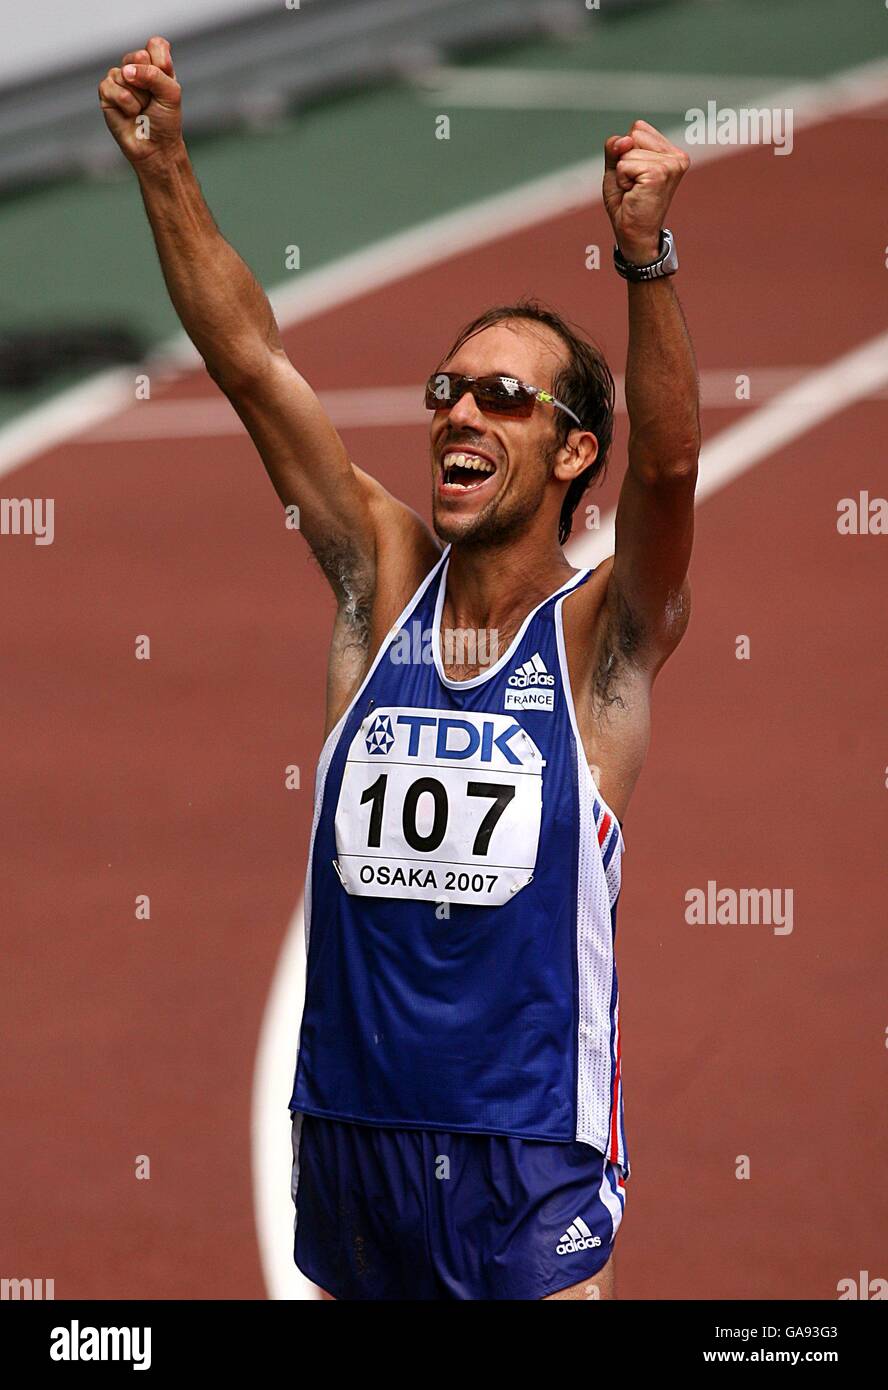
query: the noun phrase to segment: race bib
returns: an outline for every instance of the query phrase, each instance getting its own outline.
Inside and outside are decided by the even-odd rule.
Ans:
[[[364,719],[349,748],[335,815],[337,870],[345,889],[353,895],[496,906],[510,901],[532,878],[538,851],[541,820],[543,756],[527,732],[512,715],[492,713],[446,713],[431,709],[385,707],[373,711]]]

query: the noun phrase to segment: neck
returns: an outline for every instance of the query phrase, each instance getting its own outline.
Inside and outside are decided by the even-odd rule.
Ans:
[[[505,547],[453,545],[450,551],[444,607],[445,625],[457,628],[480,628],[505,632],[533,608],[563,585],[576,572],[555,540],[543,551],[537,539],[511,540]]]

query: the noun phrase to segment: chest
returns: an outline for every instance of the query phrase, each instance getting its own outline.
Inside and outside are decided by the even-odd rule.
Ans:
[[[515,643],[520,627],[517,623],[511,626],[495,628],[454,627],[442,622],[438,629],[439,668],[446,680],[453,683],[471,682],[490,673]]]

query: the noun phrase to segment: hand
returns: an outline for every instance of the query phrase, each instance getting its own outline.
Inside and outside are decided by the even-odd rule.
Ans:
[[[660,253],[660,232],[674,193],[690,162],[688,155],[670,142],[650,124],[636,119],[627,135],[609,137],[605,143],[605,170],[603,182],[603,200],[612,224],[619,249],[626,260],[635,264],[647,264],[657,259]]]
[[[120,67],[111,68],[98,87],[100,103],[108,127],[127,159],[135,166],[157,155],[174,153],[182,144],[181,119],[181,88],[175,77],[168,40],[155,36],[148,41],[147,48],[125,54]]]

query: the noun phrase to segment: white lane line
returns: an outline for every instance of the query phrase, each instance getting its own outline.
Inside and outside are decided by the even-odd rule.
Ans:
[[[695,105],[705,107],[708,99],[716,99],[720,105],[733,107],[757,101],[757,94],[773,91],[775,84],[790,86],[790,79],[756,76],[627,71],[530,69],[441,65],[419,71],[410,79],[425,101],[442,107],[573,110],[669,112],[673,115]]]
[[[309,1300],[319,1297],[314,1285],[300,1273],[293,1261],[294,1211],[290,1195],[292,1153],[288,1101],[293,1086],[296,1049],[305,991],[304,898],[302,894],[288,926],[277,960],[259,1034],[253,1072],[251,1137],[254,1215],[265,1286],[270,1299]]]
[[[744,472],[836,414],[858,402],[875,397],[888,386],[888,332],[884,332],[823,367],[815,369],[754,412],[720,432],[701,450],[696,498],[697,505]],[[572,564],[579,566],[597,565],[615,551],[615,514],[613,510],[604,517],[598,530],[577,537],[566,550]]]
[[[600,201],[601,157],[593,157],[400,232],[277,287],[270,295],[281,329],[286,330],[307,319],[474,248]],[[202,365],[199,356],[184,334],[177,335],[139,366],[102,373],[0,428],[0,477],[18,467],[75,432],[89,429],[133,403],[135,375],[146,371],[155,383]],[[797,84],[757,98],[758,104],[773,108],[793,107],[794,131],[883,102],[888,81],[888,60],[880,59],[835,74],[819,82]],[[741,145],[700,145],[691,151],[697,166],[747,149]],[[681,142],[685,131],[681,127],[668,133],[673,142]]]
[[[305,985],[303,903],[301,899],[289,926],[278,962],[257,1049],[253,1099],[253,1157],[257,1229],[267,1290],[271,1299],[306,1299],[316,1296],[292,1263],[292,1219],[289,1201],[290,1156],[286,1104],[291,1089],[293,1064]],[[696,500],[698,504],[752,467],[829,418],[888,385],[888,331],[822,367],[812,371],[753,414],[721,432],[702,451]],[[614,552],[614,511],[604,516],[600,529],[578,537],[567,548],[568,559],[578,567],[598,564]]]
[[[48,401],[27,411],[0,429],[0,477],[58,446],[69,443],[77,432],[126,408],[133,401],[135,367],[131,370],[113,368],[91,377],[83,383],[67,389]]]
[[[246,438],[243,423],[222,395],[150,401],[111,418],[69,441],[83,447],[101,443],[240,436]],[[422,385],[323,390],[318,397],[335,425],[340,429],[426,426],[428,416],[422,402]],[[738,395],[738,373],[733,369],[703,369],[700,373],[701,400],[704,410],[744,408],[753,411],[813,370],[813,365],[782,367],[744,367],[742,375],[749,381],[749,395]],[[626,413],[622,376],[616,376],[616,413]],[[888,389],[882,387],[869,393],[868,399],[888,400]]]
[[[146,401],[91,428],[71,442],[80,445],[143,439],[242,436],[246,445],[250,445],[242,422],[226,398],[218,394],[187,398],[180,397]],[[423,405],[423,387],[418,385],[335,389],[319,392],[319,400],[337,427],[423,425],[428,417]]]

